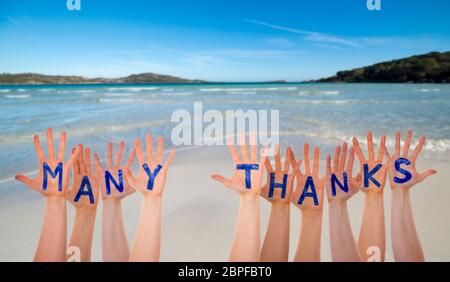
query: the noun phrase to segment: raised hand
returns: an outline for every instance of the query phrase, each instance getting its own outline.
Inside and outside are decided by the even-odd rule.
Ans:
[[[224,176],[217,174],[213,174],[212,178],[222,183],[226,187],[241,194],[241,195],[246,194],[260,195],[262,186],[262,178],[265,164],[267,157],[267,149],[265,149],[258,162],[256,137],[255,133],[251,135],[250,146],[250,156],[248,153],[248,149],[245,140],[245,136],[241,133],[240,140],[242,157],[240,157],[235,145],[231,144],[233,142],[227,142],[229,143],[228,147],[234,163],[234,173],[232,178],[225,178]],[[250,173],[250,176],[247,174]]]
[[[323,207],[325,176],[320,177],[320,150],[317,146],[314,149],[313,167],[311,171],[310,148],[309,144],[304,144],[304,161],[303,161],[305,168],[303,174],[299,168],[296,174],[296,190],[292,193],[291,202],[303,211],[307,210],[314,211],[322,211]]]
[[[166,180],[167,173],[176,151],[172,149],[165,164],[163,164],[163,154],[164,138],[159,136],[158,141],[156,159],[154,155],[151,135],[147,132],[146,137],[146,151],[147,155],[145,158],[139,138],[135,140],[135,149],[139,165],[139,171],[137,177],[134,176],[129,168],[125,169],[128,180],[131,186],[145,195],[149,195],[162,196]]]
[[[86,147],[83,152],[83,147],[81,144],[72,150],[72,152],[78,151],[77,157],[73,163],[72,170],[72,184],[67,193],[67,198],[75,208],[81,208],[96,209],[99,201],[99,174],[94,173],[93,164],[91,157],[90,149]]]
[[[391,156],[386,149],[384,149],[387,162],[387,167],[389,175],[389,179],[391,188],[401,188],[408,189],[421,182],[438,171],[434,169],[429,169],[421,173],[418,172],[416,168],[416,161],[421,152],[426,140],[425,136],[421,136],[415,149],[410,153],[410,148],[413,134],[411,130],[408,130],[405,142],[401,151],[401,132],[396,132],[395,148],[394,152]],[[396,165],[400,169],[407,168],[407,172],[401,173],[396,169]]]
[[[101,189],[102,199],[105,200],[112,199],[116,200],[120,200],[131,194],[133,194],[135,191],[129,183],[129,179],[125,175],[126,171],[128,171],[135,158],[135,150],[131,151],[129,158],[124,166],[122,166],[122,161],[125,144],[122,140],[119,144],[119,146],[115,162],[113,162],[113,143],[108,144],[107,152],[106,167],[103,166],[97,153],[94,154],[96,170],[95,169],[96,176],[99,180],[100,185]],[[122,177],[123,189],[121,193],[115,186],[112,182],[112,178],[119,185]],[[109,184],[106,183],[105,173],[106,171],[110,174],[111,178],[108,178]],[[106,188],[108,184],[109,189]]]
[[[61,131],[59,148],[57,157],[55,154],[55,149],[52,131],[52,128],[48,128],[46,133],[47,139],[47,143],[48,159],[45,155],[40,143],[38,134],[34,136],[34,144],[35,150],[39,163],[39,168],[37,178],[31,179],[24,175],[16,175],[15,179],[24,183],[32,189],[40,193],[45,196],[59,196],[65,198],[70,174],[69,171],[77,152],[73,152],[68,161],[64,163],[64,159],[66,147],[66,135],[65,131]],[[54,179],[46,170],[48,169],[52,171],[55,175]],[[58,177],[62,177],[61,181]]]
[[[346,201],[358,192],[361,182],[361,174],[359,174],[355,177],[353,177],[353,170],[355,151],[353,147],[350,148],[349,156],[347,161],[347,143],[345,143],[341,146],[337,146],[335,152],[333,163],[331,166],[331,156],[327,154],[326,165],[326,183],[327,197],[329,201]],[[332,174],[334,174],[340,184],[347,188],[347,192],[340,188],[336,181],[332,182]],[[334,182],[335,189],[333,189],[333,182]],[[346,181],[344,179],[344,172],[345,174]]]
[[[387,169],[383,162],[384,153],[386,140],[386,136],[383,135],[381,138],[380,143],[378,154],[375,160],[375,153],[372,132],[368,130],[367,137],[368,158],[366,159],[363,154],[359,143],[356,137],[353,138],[353,145],[361,166],[360,170],[363,175],[363,178],[361,182],[360,189],[364,192],[375,192],[382,193],[385,185],[387,173]]]

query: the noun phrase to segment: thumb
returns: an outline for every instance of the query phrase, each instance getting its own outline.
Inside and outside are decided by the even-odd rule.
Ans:
[[[430,176],[437,173],[437,171],[433,169],[430,169],[422,173],[419,173],[419,177],[418,177],[419,182],[421,182]]]

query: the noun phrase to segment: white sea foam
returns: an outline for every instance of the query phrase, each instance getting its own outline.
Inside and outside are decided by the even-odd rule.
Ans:
[[[10,99],[24,99],[31,98],[31,95],[29,94],[16,94],[12,95],[6,95],[3,97]]]
[[[139,92],[147,90],[156,90],[160,88],[158,87],[109,87],[111,88],[106,88],[107,91],[126,91],[135,92]]]
[[[5,93],[10,92],[10,89],[0,89],[0,93]]]
[[[132,96],[135,94],[129,93],[106,93],[102,95],[105,95],[103,96],[118,97]]]

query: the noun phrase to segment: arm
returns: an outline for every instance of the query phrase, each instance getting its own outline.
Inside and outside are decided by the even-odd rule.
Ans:
[[[93,234],[95,222],[96,214],[96,210],[85,208],[77,208],[76,210],[72,234],[69,246],[76,246],[80,249],[81,259],[82,262],[87,262],[91,261],[91,255]]]
[[[359,250],[363,261],[367,261],[371,255],[366,253],[370,247],[374,246],[380,248],[380,260],[384,262],[385,252],[385,226],[383,193],[373,192],[367,192],[365,195],[365,203],[358,241]]]
[[[259,162],[257,162],[257,150],[256,135],[251,135],[250,145],[251,151],[249,157],[245,140],[245,136],[241,134],[240,139],[242,158],[239,155],[234,145],[228,145],[235,167],[234,173],[233,177],[229,179],[217,174],[212,175],[212,178],[220,182],[226,187],[240,194],[240,205],[230,257],[229,261],[250,261],[254,262],[260,260],[260,208],[259,199],[261,191],[261,187],[262,177],[268,151],[265,149]],[[247,172],[242,169],[244,166],[253,168]],[[229,140],[228,144],[234,143]]]
[[[289,246],[290,218],[290,204],[278,202],[272,204],[269,222],[263,245],[261,253],[261,261],[265,262],[276,261],[288,261]]]
[[[332,260],[338,262],[347,262],[352,261],[357,262],[361,261],[360,254],[353,235],[349,218],[347,204],[345,201],[332,201],[329,205],[329,217],[330,239],[331,246]]]
[[[273,169],[269,159],[267,159],[265,165],[267,172],[267,182],[261,191],[261,196],[271,203],[271,212],[268,226],[261,252],[261,261],[267,262],[278,261],[288,261],[290,233],[290,200],[293,188],[293,181],[297,172],[300,162],[296,162],[291,148],[287,147],[284,167],[282,170],[279,147],[278,146],[275,156],[275,172]],[[288,172],[292,163],[293,169],[291,173]],[[286,183],[284,182],[287,174]]]
[[[314,160],[312,171],[311,166],[309,144],[304,144],[304,159],[305,169],[303,174],[298,170],[297,177],[297,185],[296,190],[293,194],[292,201],[301,211],[302,215],[300,234],[298,245],[294,259],[295,262],[304,261],[312,262],[320,261],[320,247],[321,239],[324,192],[325,177],[320,177],[320,151],[318,147],[314,148]]]
[[[293,261],[300,262],[320,262],[320,250],[322,223],[322,211],[312,211],[306,210],[302,212],[301,221],[302,219],[301,225],[299,241],[295,256]]]
[[[80,251],[80,258],[82,262],[89,262],[91,259],[92,242],[96,215],[97,208],[99,200],[99,188],[98,181],[93,170],[90,150],[87,146],[83,151],[83,146],[80,144],[78,148],[79,153],[76,158],[73,165],[73,182],[71,187],[67,194],[67,200],[72,203],[76,210],[74,223],[69,247],[74,246],[78,247]],[[89,194],[79,194],[80,191],[88,193]],[[77,150],[73,149],[73,153]]]
[[[153,154],[151,135],[147,133],[146,137],[147,159],[145,158],[139,138],[135,142],[135,148],[139,163],[140,169],[137,178],[133,176],[130,170],[127,171],[127,177],[132,187],[142,193],[144,197],[142,203],[140,219],[138,224],[137,231],[130,255],[129,261],[147,261],[152,262],[159,261],[160,254],[161,234],[161,209],[162,197],[166,181],[168,169],[170,166],[175,153],[174,149],[171,151],[165,164],[163,164],[163,146],[164,142],[163,137],[159,137],[156,158],[155,160]]]
[[[365,202],[362,220],[358,242],[359,250],[361,255],[362,261],[367,261],[371,258],[371,254],[367,252],[374,247],[380,249],[380,261],[384,261],[385,255],[385,230],[384,207],[384,201],[383,194],[387,173],[387,168],[383,163],[385,143],[386,143],[386,136],[381,137],[379,149],[377,158],[375,158],[373,139],[371,130],[367,135],[368,156],[367,160],[363,154],[357,139],[353,137],[353,144],[361,165],[361,169],[364,173],[365,180],[359,188],[365,193]]]
[[[131,165],[135,156],[134,149],[124,167],[121,163],[125,146],[124,142],[120,142],[118,151],[114,165],[113,162],[113,144],[109,142],[107,150],[106,167],[103,167],[98,154],[95,154],[95,164],[97,177],[99,180],[103,201],[102,216],[102,251],[103,261],[108,262],[123,262],[128,261],[130,252],[129,244],[125,230],[121,203],[122,199],[135,192],[128,182],[126,178],[120,182],[119,171],[126,171]],[[118,189],[113,183],[112,180],[108,180],[110,189],[107,193],[106,188],[106,181],[105,177],[107,171],[118,184],[122,190]]]
[[[143,199],[141,210],[140,218],[137,231],[136,236],[130,258],[131,261],[159,261],[161,234],[161,203],[162,199],[159,197],[155,197],[151,195],[146,195]]]
[[[124,223],[122,213],[121,200],[117,199],[104,199],[103,202],[102,229],[102,250],[103,260],[106,262],[123,262],[128,261],[130,250],[128,241],[124,226]]]
[[[414,221],[411,204],[409,190],[398,189],[392,191],[391,214],[391,233],[395,261],[413,261],[420,262],[425,260],[423,251]]]
[[[66,254],[67,234],[66,211],[66,198],[67,190],[70,174],[69,172],[74,158],[77,152],[74,152],[65,164],[64,161],[66,138],[66,132],[61,133],[58,156],[55,156],[55,151],[52,130],[50,127],[47,131],[47,144],[48,158],[45,156],[40,143],[38,134],[34,136],[34,143],[35,149],[39,162],[39,171],[36,179],[31,179],[24,175],[16,175],[16,180],[23,182],[32,189],[38,192],[46,198],[44,218],[39,241],[34,260],[37,261],[64,261]]]
[[[420,138],[418,144],[410,155],[410,146],[412,138],[412,131],[409,129],[402,152],[400,152],[400,146],[401,133],[397,131],[395,145],[395,151],[391,157],[385,148],[385,153],[389,175],[390,184],[392,193],[391,204],[391,233],[394,256],[396,261],[425,261],[424,255],[414,221],[410,197],[410,189],[438,171],[430,169],[422,173],[417,172],[416,167],[416,161],[424,145],[426,140],[424,136]],[[396,168],[397,161],[400,161],[400,165]]]
[[[44,216],[44,220],[37,249],[35,255],[34,261],[39,262],[61,262],[65,260],[66,252],[67,229],[66,218],[66,202],[65,198],[56,196],[49,196],[46,200]]]
[[[258,195],[247,194],[247,195],[240,195],[240,204],[236,226],[235,233],[230,256],[230,261],[260,261],[260,255],[260,203]]]
[[[326,167],[327,173],[326,184],[329,203],[329,226],[331,250],[332,260],[339,262],[357,262],[361,261],[359,251],[352,232],[347,205],[347,201],[358,192],[359,186],[357,177],[354,178],[352,174],[354,162],[354,156],[355,152],[353,147],[350,148],[349,157],[346,168],[347,148],[347,144],[343,143],[341,152],[341,146],[337,146],[333,164],[331,168],[331,156],[327,155],[327,162]],[[340,187],[332,177],[333,174],[345,189]],[[346,173],[346,177],[344,180],[344,173]]]

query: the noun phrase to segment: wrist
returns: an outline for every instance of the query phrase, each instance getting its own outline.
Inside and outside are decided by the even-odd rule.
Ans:
[[[316,209],[306,209],[302,210],[302,218],[312,219],[321,218],[323,213],[323,211],[321,208],[320,210]]]
[[[347,202],[346,200],[338,199],[334,199],[330,201],[329,202],[329,209],[337,209],[346,208],[347,206]]]
[[[77,207],[76,210],[76,216],[78,216],[90,218],[95,218],[96,214],[96,208],[86,207],[82,206],[84,207]]]

